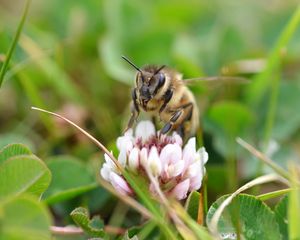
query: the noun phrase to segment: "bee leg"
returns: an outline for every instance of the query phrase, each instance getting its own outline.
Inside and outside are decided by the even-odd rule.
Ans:
[[[185,106],[185,108],[190,107],[188,111],[189,111],[187,114],[187,115],[184,120],[185,121],[190,121],[192,117],[193,110],[193,106],[194,107],[192,103],[189,103],[189,104]]]
[[[160,109],[159,112],[160,114],[166,107],[166,106],[171,99],[173,94],[173,92],[170,88],[169,90],[167,90],[163,97],[164,100],[163,104]]]
[[[126,129],[123,131],[126,132],[130,127],[131,129],[134,123],[138,117],[139,113],[139,109],[137,101],[136,91],[135,87],[132,91],[132,95],[131,112],[131,116],[128,122]]]
[[[185,132],[184,125],[183,124],[180,124],[177,129],[176,131],[183,140],[185,136]]]
[[[186,134],[186,130],[184,124],[186,121],[190,121],[192,117],[193,109],[193,104],[191,103],[189,103],[185,105],[184,104],[183,109],[185,109],[189,107],[191,107],[188,110],[186,117],[184,118],[182,122],[178,127],[176,130],[176,132],[180,135],[182,139],[184,139]]]
[[[189,121],[191,118],[192,117],[193,105],[192,103],[187,103],[182,106],[173,114],[168,123],[165,124],[161,131],[162,134],[165,134],[170,131],[175,123],[179,118],[184,111],[188,108],[189,108],[188,112],[186,116],[182,121],[182,122],[176,130],[179,135],[183,138],[185,134],[184,127],[184,125],[183,125],[185,121]]]
[[[183,111],[183,109],[179,109],[181,110],[178,110],[173,114],[168,123],[165,124],[163,128],[162,128],[160,132],[163,134],[165,134],[170,131],[174,124],[178,119],[181,115]]]

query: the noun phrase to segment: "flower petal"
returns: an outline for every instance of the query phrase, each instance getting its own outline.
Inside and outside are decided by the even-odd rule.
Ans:
[[[124,195],[129,195],[133,194],[133,192],[126,181],[120,176],[117,174],[113,172],[111,172],[110,175],[110,181],[114,188],[120,193]]]
[[[182,160],[178,161],[177,163],[169,165],[167,172],[168,170],[168,176],[171,177],[175,177],[181,174],[184,168],[184,161]]]
[[[192,178],[190,178],[190,184],[189,191],[195,191],[199,189],[200,189],[200,188],[202,184],[202,177],[200,176],[196,176]]]
[[[173,132],[172,138],[176,144],[180,145],[181,147],[183,142],[182,139],[179,134],[178,134],[175,132]]]
[[[130,169],[135,171],[135,169],[136,171],[139,165],[139,149],[136,147],[134,147],[130,152],[128,159],[128,164]]]
[[[190,138],[184,148],[183,153],[183,159],[185,162],[185,168],[187,168],[196,158],[196,141],[195,137],[191,138]]]
[[[125,167],[126,165],[127,157],[127,153],[126,155],[127,151],[124,149],[122,149],[119,154],[118,159],[118,161],[122,167]]]
[[[201,161],[203,165],[207,163],[205,162],[207,162],[209,157],[207,152],[206,151],[204,147],[202,147],[196,152],[199,154]]]
[[[181,160],[182,156],[182,151],[180,146],[176,144],[168,144],[161,150],[160,157],[161,161],[163,165],[163,166],[168,165],[173,163],[174,164]]]
[[[109,181],[110,180],[109,175],[110,177],[110,173],[112,170],[108,164],[109,163],[104,163],[100,171],[100,174],[104,180],[105,179],[107,181]]]
[[[104,158],[108,166],[115,171],[117,171],[117,167],[116,166],[112,159],[105,153],[104,156]]]
[[[185,180],[177,184],[172,191],[171,194],[176,197],[177,200],[181,200],[187,197],[187,193],[189,189],[190,184],[190,180],[189,179],[185,179]]]
[[[128,129],[124,134],[124,136],[133,137],[133,132],[132,128]]]
[[[162,169],[162,165],[159,157],[158,152],[156,147],[152,147],[149,154],[148,159],[148,165],[151,171],[154,176],[158,176],[161,173]]]
[[[134,140],[132,136],[128,134],[127,136],[125,132],[125,135],[120,137],[118,137],[117,142],[117,147],[119,150],[120,151],[124,150],[129,151],[133,148],[133,140]]]
[[[152,122],[150,121],[141,121],[137,126],[135,132],[136,139],[137,138],[141,138],[144,143],[150,136],[156,135],[155,134],[155,128]]]
[[[142,150],[140,152],[140,162],[143,167],[147,167],[148,157],[148,150],[146,148],[142,148]]]
[[[186,173],[186,176],[191,177],[200,176],[201,179],[203,175],[203,168],[205,168],[201,165],[201,161],[197,161],[193,163],[187,168],[185,175]]]

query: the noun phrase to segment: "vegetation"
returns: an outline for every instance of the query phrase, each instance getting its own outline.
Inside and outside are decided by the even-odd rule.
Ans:
[[[179,239],[300,239],[299,223],[300,219],[299,165],[300,123],[299,103],[300,99],[300,44],[300,7],[296,1],[196,1],[140,1],[136,0],[66,1],[11,1],[3,0],[0,5],[0,239]],[[105,161],[103,151],[113,150],[114,156],[118,156],[116,140],[122,133],[129,116],[130,90],[134,84],[134,70],[120,58],[127,55],[138,66],[151,63],[168,65],[180,71],[186,79],[203,76],[236,76],[246,78],[248,82],[216,81],[198,82],[190,87],[196,97],[200,113],[201,128],[197,137],[199,147],[204,146],[209,156],[201,191],[193,191],[185,202],[153,198],[140,177],[125,169],[120,168],[124,177],[136,193],[135,197],[121,195],[100,177],[100,168]],[[76,123],[76,127],[64,119],[33,110],[32,106],[57,113]]]

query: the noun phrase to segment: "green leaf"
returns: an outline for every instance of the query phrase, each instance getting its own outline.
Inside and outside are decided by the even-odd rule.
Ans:
[[[275,207],[274,211],[277,222],[279,226],[280,231],[283,240],[287,240],[289,239],[288,234],[288,218],[287,214],[288,200],[288,196],[286,195],[279,201]]]
[[[94,217],[91,221],[90,218],[88,210],[82,207],[81,207],[74,209],[70,214],[75,223],[83,229],[85,233],[92,237],[104,237],[105,235],[105,233],[103,229],[104,225],[102,221],[99,217]]]
[[[19,156],[15,156],[8,159],[0,165],[0,199],[6,196],[11,195],[18,195],[27,192],[39,196],[42,194],[49,185],[51,180],[51,173],[47,167],[40,159],[33,155],[21,155]]]
[[[263,202],[259,200],[253,196],[244,194],[239,194],[235,199],[224,211],[218,223],[218,231],[220,235],[224,240],[226,237],[233,236],[237,237],[237,228],[239,231],[242,239],[254,240],[258,239],[271,240],[281,239],[279,228],[275,218],[275,215],[269,207]],[[226,196],[223,196],[213,203],[208,212],[206,221],[209,223],[212,219],[213,215],[220,205],[226,198]]]
[[[33,240],[42,239],[44,240],[51,239],[50,227],[51,223],[50,215],[44,205],[32,196],[23,195],[1,202],[0,203],[0,224],[1,228],[0,235],[0,239],[7,239],[16,240],[20,239]]]
[[[22,144],[28,147],[31,151],[32,152],[34,152],[35,148],[35,146],[33,142],[26,136],[22,134],[16,133],[12,131],[10,133],[0,134],[0,149],[1,149],[12,143],[15,143]]]
[[[197,221],[198,215],[199,203],[200,197],[200,193],[196,191],[194,191],[189,194],[189,195],[185,205],[185,208],[187,212],[191,217],[193,220]]]
[[[52,181],[49,187],[45,193],[44,193],[43,197],[48,204],[52,204],[72,198],[85,192],[92,190],[98,186],[93,177],[88,171],[85,165],[81,162],[75,158],[68,156],[56,156],[58,157],[53,157],[47,161],[47,165],[52,173]]]
[[[22,144],[12,144],[5,146],[0,152],[0,164],[11,157],[19,155],[30,155],[32,154],[30,150],[24,145]]]

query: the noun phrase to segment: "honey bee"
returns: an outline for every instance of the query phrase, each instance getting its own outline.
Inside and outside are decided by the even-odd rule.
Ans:
[[[160,132],[162,134],[166,134],[171,131],[176,131],[183,139],[195,135],[199,124],[199,114],[194,95],[192,93],[185,84],[180,73],[163,65],[164,66],[149,65],[139,68],[126,57],[121,57],[137,70],[135,82],[135,86],[132,90],[131,116],[128,122],[126,130],[132,127],[134,123],[137,119],[141,110],[145,111],[153,118],[158,117],[164,124]]]
[[[240,83],[249,83],[249,81],[242,77],[228,77],[224,76],[208,77],[204,77],[182,80],[182,74],[175,70],[165,66],[149,65],[139,68],[126,57],[122,56],[122,58],[137,70],[135,81],[135,86],[132,90],[131,116],[126,127],[125,131],[132,127],[134,123],[137,119],[141,110],[147,112],[154,119],[158,117],[164,124],[160,131],[161,134],[166,134],[171,131],[176,131],[184,140],[196,134],[199,124],[199,113],[195,98],[193,94],[186,85],[198,81],[221,82],[218,80]]]

